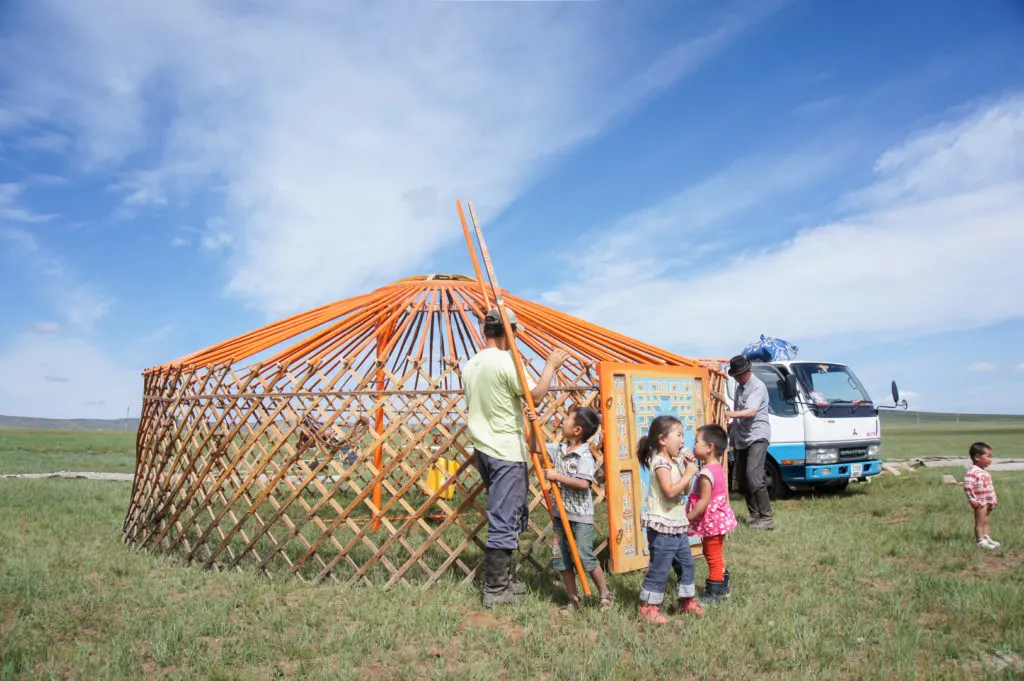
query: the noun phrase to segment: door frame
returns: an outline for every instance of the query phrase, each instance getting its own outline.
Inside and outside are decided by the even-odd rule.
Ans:
[[[710,370],[699,366],[695,367],[599,362],[598,367],[606,488],[606,501],[609,524],[608,542],[611,572],[619,573],[645,569],[650,561],[642,549],[641,510],[644,502],[639,467],[635,454],[635,444],[642,434],[636,432],[636,416],[632,400],[634,379],[694,379],[700,381],[701,413],[704,421],[696,426],[713,423],[710,389]],[[701,555],[702,547],[698,540],[691,539],[691,550],[694,555]]]

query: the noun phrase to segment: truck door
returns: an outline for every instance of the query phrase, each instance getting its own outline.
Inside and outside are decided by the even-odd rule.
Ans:
[[[785,378],[779,368],[772,365],[762,365],[754,364],[754,375],[763,381],[768,390],[768,422],[771,426],[771,441],[768,447],[768,452],[777,464],[784,466],[783,461],[795,461],[803,465],[806,451],[804,435],[804,421],[800,416],[800,410],[794,402],[786,400],[782,395],[782,385]]]

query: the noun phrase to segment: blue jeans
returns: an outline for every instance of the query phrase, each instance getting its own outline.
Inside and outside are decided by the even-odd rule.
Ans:
[[[528,470],[525,462],[510,462],[495,458],[476,448],[475,453],[475,463],[487,490],[487,508],[488,530],[486,548],[495,549],[519,550],[519,535],[526,530],[529,512],[528,505]]]
[[[677,578],[677,593],[680,598],[696,596],[696,592],[694,584],[695,568],[688,537],[686,533],[677,535],[661,533],[648,528],[647,533],[650,556],[649,565],[640,593],[640,602],[659,606],[664,600],[670,571],[674,568]]]

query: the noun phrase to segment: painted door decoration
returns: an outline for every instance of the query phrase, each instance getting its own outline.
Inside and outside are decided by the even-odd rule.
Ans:
[[[601,386],[609,526],[609,541],[612,571],[618,573],[647,568],[649,556],[646,535],[641,524],[650,483],[649,471],[641,469],[635,456],[636,443],[640,437],[646,434],[652,420],[660,414],[671,414],[680,419],[684,427],[684,445],[692,451],[696,429],[709,420],[708,370],[701,368],[691,368],[601,363],[598,368]],[[700,553],[699,540],[691,539],[692,551]]]

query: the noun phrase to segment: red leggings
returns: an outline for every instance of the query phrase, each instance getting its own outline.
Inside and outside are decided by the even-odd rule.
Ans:
[[[723,545],[724,535],[708,537],[702,538],[702,547],[703,555],[709,567],[709,575],[708,579],[712,581],[724,581],[724,576],[725,564],[723,552]]]

